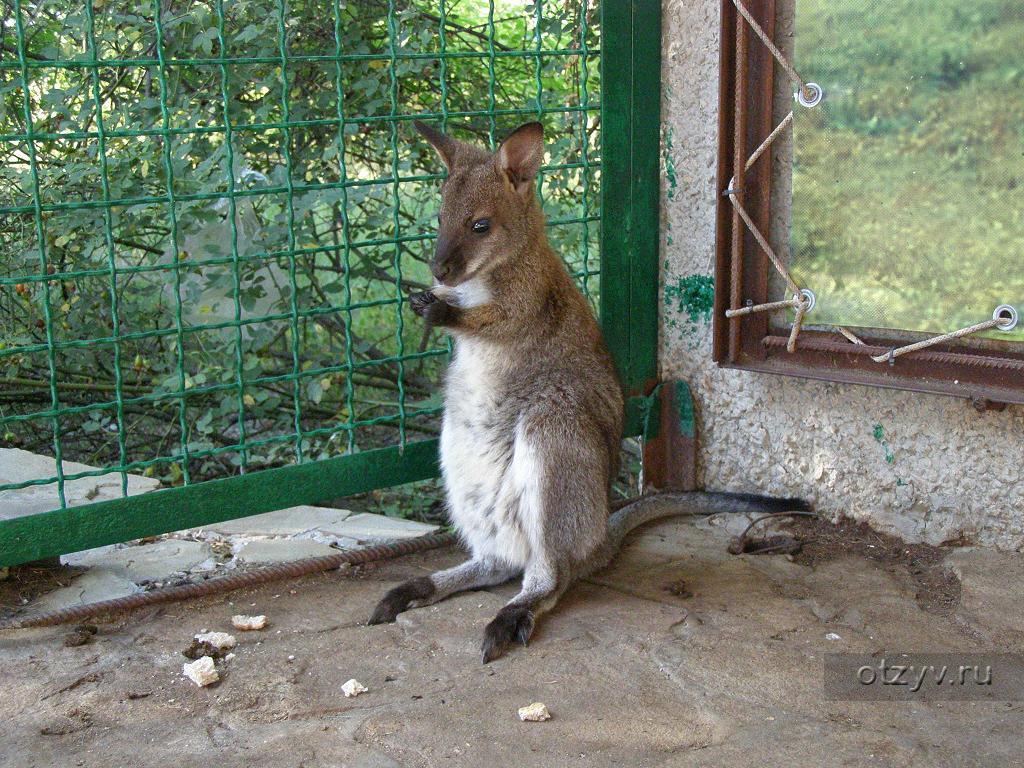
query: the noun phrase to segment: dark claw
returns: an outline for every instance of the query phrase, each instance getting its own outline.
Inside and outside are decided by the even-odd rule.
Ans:
[[[428,577],[420,577],[406,582],[390,590],[378,604],[367,623],[373,625],[394,622],[399,614],[405,611],[413,601],[429,598],[434,592],[433,582]]]
[[[533,613],[529,608],[522,606],[507,606],[501,610],[485,629],[482,647],[482,662],[486,664],[500,657],[514,640],[525,646],[533,632],[535,622]]]
[[[425,316],[428,308],[440,300],[430,291],[426,291],[419,293],[411,294],[408,298],[411,307],[414,313],[421,317]]]

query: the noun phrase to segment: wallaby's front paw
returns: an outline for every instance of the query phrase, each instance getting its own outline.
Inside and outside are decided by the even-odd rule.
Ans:
[[[408,298],[410,306],[415,314],[421,317],[425,317],[428,309],[431,305],[440,301],[432,291],[425,291],[420,293],[410,294]]]
[[[434,593],[434,584],[428,577],[420,577],[408,581],[390,590],[378,604],[367,623],[373,625],[394,622],[399,614],[405,611],[416,601],[428,598]]]
[[[443,326],[452,319],[452,307],[429,290],[418,294],[412,294],[409,298],[410,305],[415,313],[426,320],[430,325]]]
[[[485,628],[482,649],[482,662],[486,664],[500,657],[514,640],[525,646],[533,632],[535,622],[533,612],[528,608],[521,606],[505,606]]]

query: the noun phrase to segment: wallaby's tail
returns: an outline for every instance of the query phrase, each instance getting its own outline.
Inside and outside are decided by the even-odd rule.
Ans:
[[[613,513],[609,518],[607,539],[587,572],[606,566],[619,550],[627,534],[637,528],[657,519],[680,516],[704,516],[721,513],[745,513],[764,514],[789,511],[810,511],[810,506],[805,500],[794,498],[779,498],[750,494],[703,492],[683,492],[656,494],[638,499]]]

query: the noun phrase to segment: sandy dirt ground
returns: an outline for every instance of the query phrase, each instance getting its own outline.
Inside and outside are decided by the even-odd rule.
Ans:
[[[542,620],[529,648],[517,647],[489,666],[479,663],[481,629],[515,590],[513,585],[461,595],[435,606],[408,612],[390,627],[363,626],[376,600],[398,580],[456,563],[465,556],[455,549],[106,618],[90,643],[65,648],[69,627],[0,632],[3,685],[0,766],[224,766],[679,766],[1003,766],[1019,764],[1024,728],[1024,704],[1017,702],[856,702],[825,699],[822,655],[835,652],[1018,651],[1024,640],[1024,555],[960,548],[926,562],[873,557],[870,543],[809,558],[726,553],[731,531],[704,519],[657,523],[634,536],[614,565],[570,591],[554,613]],[[209,688],[198,688],[182,676],[183,650],[200,630],[230,630],[231,614],[265,613],[272,624],[262,632],[237,633],[236,658],[221,664],[222,680]],[[553,717],[545,722],[520,722],[517,708],[544,701]],[[354,677],[370,690],[355,698],[344,698],[340,687]],[[921,579],[922,566],[946,580]],[[945,583],[945,599],[928,598]]]

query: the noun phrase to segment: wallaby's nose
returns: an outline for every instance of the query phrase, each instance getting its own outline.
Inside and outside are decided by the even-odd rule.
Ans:
[[[443,281],[451,273],[450,264],[438,262],[436,259],[431,261],[430,269],[433,275],[438,281]]]

